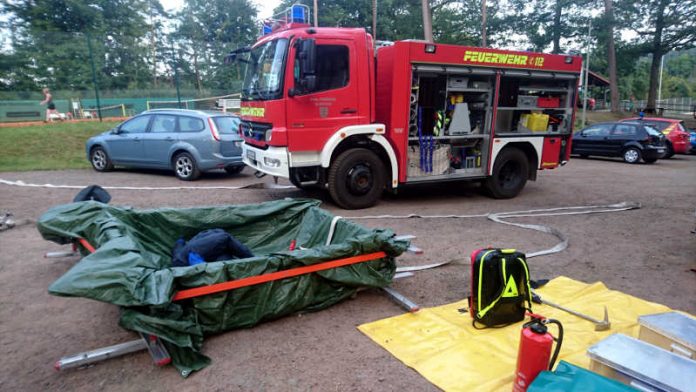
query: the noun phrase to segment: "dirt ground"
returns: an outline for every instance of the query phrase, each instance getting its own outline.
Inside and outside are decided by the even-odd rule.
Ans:
[[[53,205],[70,202],[77,190],[7,186],[0,184],[0,210],[12,211],[21,226],[0,233],[0,369],[0,390],[118,391],[185,390],[319,390],[323,391],[436,390],[431,384],[359,332],[355,326],[404,312],[381,293],[370,290],[324,311],[288,317],[249,329],[232,331],[206,339],[204,353],[212,358],[212,365],[184,380],[172,367],[156,368],[144,352],[104,362],[87,369],[55,372],[51,365],[62,356],[135,339],[134,334],[117,327],[118,307],[81,298],[62,298],[49,295],[46,287],[76,263],[77,259],[44,259],[43,253],[65,249],[41,238],[32,222]],[[611,288],[696,314],[696,235],[689,233],[696,225],[696,156],[678,156],[652,165],[630,165],[610,159],[573,159],[566,167],[540,173],[538,181],[529,183],[521,195],[513,200],[493,200],[480,195],[476,187],[459,183],[414,187],[385,198],[377,207],[361,211],[339,211],[322,192],[309,194],[298,190],[112,190],[113,204],[147,207],[251,203],[287,197],[318,197],[324,200],[324,207],[345,217],[380,214],[469,214],[632,201],[643,204],[639,210],[607,214],[518,219],[523,222],[550,224],[570,236],[570,247],[562,253],[529,260],[533,278],[551,278],[562,275],[587,282],[602,281]],[[516,248],[530,252],[554,245],[555,238],[541,233],[498,224],[482,218],[468,219],[391,219],[360,221],[368,226],[393,228],[397,233],[418,235],[414,243],[426,250],[423,256],[405,255],[397,259],[401,265],[423,264],[454,259],[452,264],[395,282],[393,287],[423,306],[435,306],[460,300],[469,293],[469,268],[466,259],[472,250],[489,245]],[[193,184],[183,184],[167,173],[124,171],[102,174],[89,170],[0,173],[0,178],[28,183],[127,185],[131,186],[238,185],[258,182],[249,169],[236,178],[214,173]]]

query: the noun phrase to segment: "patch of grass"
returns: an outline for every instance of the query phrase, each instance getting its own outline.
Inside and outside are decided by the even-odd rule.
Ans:
[[[41,125],[22,127],[12,127],[0,128],[0,171],[56,170],[89,168],[90,166],[85,154],[85,144],[88,138],[114,127],[119,122],[75,122],[73,123],[52,123]]]

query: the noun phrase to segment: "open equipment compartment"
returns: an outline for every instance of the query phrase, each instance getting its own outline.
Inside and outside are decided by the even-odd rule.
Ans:
[[[576,75],[551,72],[514,70],[504,70],[501,75],[500,90],[498,102],[495,129],[496,135],[565,134],[570,134],[573,117],[573,107],[575,100],[575,88],[577,84]]]
[[[419,65],[412,65],[411,103],[409,119],[408,156],[408,180],[413,182],[433,179],[477,177],[484,176],[487,165],[487,159],[491,136],[491,125],[493,110],[493,98],[495,91],[495,71],[487,68]]]

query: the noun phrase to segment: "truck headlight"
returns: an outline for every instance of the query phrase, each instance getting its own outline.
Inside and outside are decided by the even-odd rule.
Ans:
[[[281,163],[281,162],[279,159],[264,157],[264,165],[268,167],[276,168],[280,167]]]
[[[265,133],[265,141],[267,142],[271,141],[272,134],[272,130],[267,130]]]

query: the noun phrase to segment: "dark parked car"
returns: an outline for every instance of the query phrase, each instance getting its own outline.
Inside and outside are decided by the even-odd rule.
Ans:
[[[663,133],[666,137],[665,143],[666,153],[664,158],[671,158],[675,153],[680,154],[688,154],[691,147],[689,140],[690,136],[686,128],[683,120],[675,119],[652,117],[645,117],[641,119],[640,117],[635,117],[636,118],[623,119],[622,122],[627,121],[643,121],[648,125]]]
[[[596,124],[588,127],[578,132],[573,135],[571,152],[582,157],[593,156],[621,157],[626,163],[638,163],[641,159],[646,163],[654,163],[666,153],[665,142],[665,136],[654,128],[644,122],[638,121],[631,122],[617,122]]]
[[[87,141],[86,148],[87,156],[95,170],[102,172],[111,170],[115,166],[162,169],[172,169],[180,180],[194,180],[199,177],[201,172],[216,169],[224,169],[231,174],[240,173],[245,166],[242,160],[241,138],[238,133],[239,118],[227,113],[177,109],[159,109],[144,112],[128,120],[111,130],[91,138]]]

